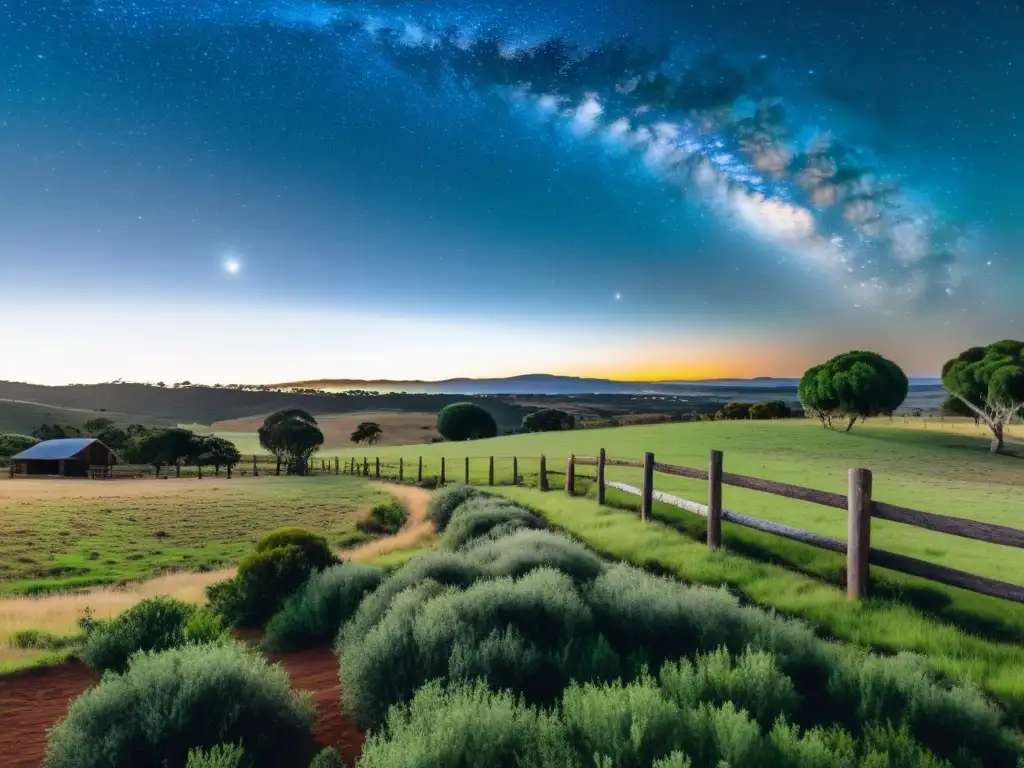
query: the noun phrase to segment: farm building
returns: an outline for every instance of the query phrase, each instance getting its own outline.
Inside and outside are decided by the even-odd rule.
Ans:
[[[111,466],[117,464],[117,458],[114,452],[104,444],[95,438],[72,438],[70,439],[57,439],[40,442],[11,458],[11,475],[16,476],[37,476],[90,477],[90,468],[103,468],[104,472]]]

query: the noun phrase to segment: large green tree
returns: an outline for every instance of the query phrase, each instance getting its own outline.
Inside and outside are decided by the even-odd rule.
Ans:
[[[437,430],[446,440],[459,441],[496,437],[497,433],[497,425],[492,415],[484,408],[469,401],[447,405],[438,413],[437,422]]]
[[[945,363],[942,368],[942,381],[949,394],[958,399],[992,431],[990,449],[994,453],[1003,451],[1005,427],[1024,410],[1024,341],[1004,340],[982,347],[971,347]]]
[[[812,367],[805,372],[799,384],[799,398],[805,409],[820,419],[825,426],[831,426],[834,419],[839,418],[846,421],[845,431],[850,431],[857,420],[879,415],[890,415],[905,401],[910,383],[901,368],[893,362],[874,352],[857,350],[835,356],[825,363]]]
[[[220,473],[221,466],[233,467],[241,462],[241,454],[235,444],[223,438],[212,436],[202,436],[197,439],[199,462],[204,466],[214,465],[216,475]]]
[[[551,408],[545,408],[527,414],[522,421],[522,431],[527,432],[545,432],[575,429],[575,418],[572,414],[562,410]]]
[[[379,424],[374,422],[361,422],[351,434],[350,438],[352,442],[357,443],[365,442],[369,445],[377,444],[383,431]]]
[[[142,463],[152,465],[158,476],[162,466],[190,463],[197,454],[197,436],[189,430],[177,428],[152,430],[147,434],[138,438],[133,450],[133,457]]]
[[[284,409],[268,416],[258,431],[260,445],[284,463],[288,474],[304,475],[307,471],[309,459],[323,445],[324,437],[314,417],[302,409]]]

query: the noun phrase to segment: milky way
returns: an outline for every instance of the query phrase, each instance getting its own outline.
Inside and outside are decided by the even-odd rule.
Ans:
[[[506,100],[511,116],[526,114],[561,123],[577,141],[596,143],[614,155],[628,155],[648,171],[653,181],[682,191],[687,205],[712,209],[725,223],[767,243],[800,267],[816,270],[825,284],[864,306],[899,301],[938,303],[966,287],[979,266],[978,230],[968,221],[955,221],[934,207],[920,190],[904,188],[899,177],[872,160],[872,151],[786,92],[791,74],[763,54],[732,58],[717,52],[688,53],[685,44],[668,41],[660,48],[644,47],[627,39],[577,40],[548,32],[492,26],[485,10],[397,12],[394,7],[335,3],[116,3],[99,0],[93,13],[138,31],[164,29],[173,24],[264,25],[295,29],[335,41],[339,57],[359,57],[366,69],[385,67],[403,71],[427,92],[449,99],[451,90],[471,96]]]

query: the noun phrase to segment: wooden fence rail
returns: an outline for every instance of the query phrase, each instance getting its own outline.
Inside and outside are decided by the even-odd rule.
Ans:
[[[536,466],[539,490],[550,491],[550,477],[564,478],[564,492],[574,496],[578,480],[595,482],[598,503],[604,505],[608,488],[640,497],[640,520],[649,521],[655,500],[702,516],[707,522],[707,545],[715,550],[723,546],[722,521],[847,555],[847,593],[855,599],[868,595],[870,565],[874,565],[986,595],[1024,603],[1024,587],[871,547],[871,519],[875,518],[998,545],[1024,548],[1024,530],[910,509],[872,499],[872,472],[862,468],[849,469],[846,495],[722,471],[723,453],[712,449],[706,470],[657,462],[653,453],[646,453],[642,460],[612,458],[602,448],[597,457],[568,456],[564,470],[549,468],[547,457],[475,457],[480,462],[486,461],[486,484],[497,485],[495,460],[512,461],[512,484],[520,484],[524,464]],[[847,511],[847,536],[845,541],[723,508],[722,491],[724,484]],[[655,477],[659,474],[705,481],[708,485],[707,503],[693,502],[655,489]],[[473,457],[439,458],[439,483],[448,482],[449,461],[462,461],[462,480],[468,484],[472,479]],[[641,469],[640,487],[606,479],[608,466]],[[370,476],[370,458],[364,457],[361,462],[353,458],[342,467],[326,462],[321,470]],[[389,462],[374,458],[374,475],[404,478],[406,466],[405,459]],[[424,458],[416,457],[416,480],[424,480]],[[577,467],[596,467],[594,474],[581,474]]]
[[[644,461],[603,458],[598,463],[598,499],[603,503],[606,486],[640,497],[640,520],[649,520],[652,502],[656,500],[704,517],[707,521],[707,543],[713,550],[722,546],[721,520],[847,555],[847,593],[858,599],[867,595],[871,564],[979,593],[1024,603],[1024,586],[1017,585],[971,574],[941,565],[871,547],[871,518],[877,518],[938,532],[1010,547],[1024,548],[1024,531],[1003,526],[920,511],[872,500],[872,472],[857,467],[850,470],[846,495],[735,474],[722,472],[722,452],[710,451],[708,471],[656,462],[652,454],[646,454]],[[846,510],[848,518],[848,535],[845,541],[722,508],[721,504],[723,484]],[[702,504],[654,490],[654,473],[708,481],[708,504]],[[603,469],[606,465],[643,468],[641,487],[618,482],[605,482]]]

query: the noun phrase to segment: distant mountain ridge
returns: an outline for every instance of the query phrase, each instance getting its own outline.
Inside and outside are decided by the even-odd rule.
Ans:
[[[758,377],[749,379],[716,379],[649,381],[623,381],[539,373],[496,378],[474,378],[462,377],[435,381],[415,380],[390,380],[322,379],[276,383],[267,386],[274,388],[304,388],[334,391],[362,390],[366,391],[477,395],[566,395],[611,394],[677,395],[704,392],[744,391],[782,394],[795,391],[799,383],[799,378]],[[941,380],[937,378],[911,378],[911,388],[941,387]]]

